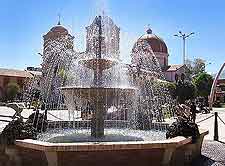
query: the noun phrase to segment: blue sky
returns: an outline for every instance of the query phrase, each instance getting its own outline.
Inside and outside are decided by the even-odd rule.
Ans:
[[[42,46],[43,42],[42,37],[52,26],[56,25],[58,18],[58,12],[62,16],[61,22],[75,37],[75,48],[80,51],[85,50],[85,26],[89,25],[96,14],[104,8],[107,14],[112,17],[114,21],[121,29],[121,55],[125,62],[129,62],[129,53],[133,44],[137,38],[144,34],[148,23],[155,34],[159,35],[167,44],[169,51],[169,64],[178,64],[182,63],[182,41],[172,35],[181,30],[188,33],[194,31],[195,35],[189,38],[187,42],[187,55],[189,59],[199,57],[205,59],[207,63],[211,62],[213,64],[207,66],[207,71],[215,73],[225,60],[225,0],[175,0],[171,1],[165,0],[77,0],[0,0],[0,67],[24,69],[27,66],[39,66],[41,59],[37,52],[42,52]]]

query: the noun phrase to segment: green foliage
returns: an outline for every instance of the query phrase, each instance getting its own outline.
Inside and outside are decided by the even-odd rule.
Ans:
[[[197,95],[202,97],[206,97],[209,96],[211,89],[212,83],[213,85],[213,80],[212,76],[204,72],[205,73],[201,73],[196,76],[193,81],[193,82],[195,85],[197,89]]]
[[[157,87],[161,88],[163,87],[167,89],[172,97],[172,98],[177,99],[179,103],[184,103],[186,99],[187,100],[194,99],[196,96],[196,89],[195,85],[192,82],[188,81],[184,81],[180,80],[176,83],[164,81],[155,81],[154,85]]]
[[[186,99],[187,100],[190,100],[195,98],[196,96],[196,89],[195,85],[190,82],[186,82],[178,81],[176,85],[175,95],[177,98],[179,103],[184,103]]]
[[[66,79],[67,81],[67,77],[66,70],[63,68],[61,68],[58,72],[58,74],[61,78],[63,82],[62,81],[62,85],[65,85]]]
[[[168,90],[170,94],[172,97],[173,98],[175,99],[176,97],[176,84],[172,82],[164,81],[160,80],[162,81],[154,81],[154,85],[155,87],[160,89],[161,88],[163,87]]]
[[[194,59],[194,61],[188,60],[186,60],[186,65],[187,69],[185,74],[189,77],[191,78],[192,77],[197,75],[201,73],[204,73],[205,71],[205,60],[199,58],[195,58],[197,59]]]
[[[176,96],[176,84],[171,82],[166,82],[165,87],[167,88],[170,93],[173,99],[174,98],[175,100]]]
[[[20,92],[20,88],[18,84],[15,82],[10,82],[9,84],[8,82],[6,93],[8,101],[9,100],[14,100],[19,92]]]

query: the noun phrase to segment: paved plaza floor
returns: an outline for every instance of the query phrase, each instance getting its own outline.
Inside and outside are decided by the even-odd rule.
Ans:
[[[202,154],[201,158],[200,158],[193,163],[192,166],[224,166],[225,164],[225,143],[221,142],[213,141],[209,140],[205,140],[203,143],[202,150]]]
[[[225,108],[214,108],[210,113],[206,114],[198,114],[196,120],[196,121],[199,126],[199,128],[201,128],[209,130],[209,134],[207,135],[205,139],[208,140],[213,140],[214,134],[214,122],[215,118],[213,115],[216,113],[214,112],[218,112],[218,116],[225,122]],[[218,127],[219,139],[220,141],[225,142],[225,125],[218,117]],[[210,117],[211,115],[212,117],[208,119],[206,118]],[[199,121],[203,121],[199,123],[198,123]],[[207,120],[204,120],[205,119]]]
[[[209,130],[209,134],[205,137],[205,140],[203,144],[202,152],[202,156],[199,160],[194,163],[193,162],[193,166],[220,166],[225,165],[225,125],[219,118],[218,120],[219,142],[215,141],[213,141],[214,133],[214,116],[213,116],[215,112],[218,112],[218,116],[225,122],[225,108],[214,108],[211,112],[207,114],[203,114],[199,113],[197,116],[196,121],[199,126],[199,128],[207,129]],[[69,114],[67,110],[62,110],[64,111],[50,111],[48,115],[48,119],[51,120],[59,120],[58,118],[65,120],[80,119],[77,117],[80,117],[80,113],[75,114]],[[12,116],[15,112],[13,109],[6,107],[0,107],[0,115]],[[25,109],[22,113],[22,116],[27,118],[29,115],[33,113],[33,110],[29,109]],[[0,120],[0,133],[6,124],[7,126],[7,122],[1,122]],[[0,117],[0,119],[7,120],[11,120],[10,118],[4,117]],[[175,120],[171,119],[166,122],[171,123]],[[67,113],[64,112],[67,111]]]

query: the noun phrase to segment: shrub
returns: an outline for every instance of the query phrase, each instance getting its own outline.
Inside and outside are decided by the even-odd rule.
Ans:
[[[12,101],[13,100],[15,99],[17,95],[20,91],[20,88],[18,84],[14,82],[10,82],[10,84],[9,82],[7,86],[6,93],[7,99]]]

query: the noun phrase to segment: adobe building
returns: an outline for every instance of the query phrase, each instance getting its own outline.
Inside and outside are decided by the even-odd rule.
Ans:
[[[18,84],[21,90],[22,90],[26,81],[33,78],[33,76],[30,72],[26,71],[12,69],[8,69],[0,68],[0,101],[5,99],[7,87],[9,83],[13,82]]]

